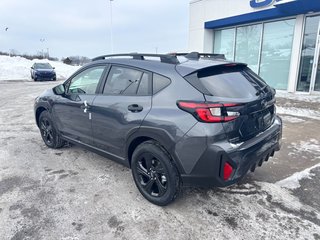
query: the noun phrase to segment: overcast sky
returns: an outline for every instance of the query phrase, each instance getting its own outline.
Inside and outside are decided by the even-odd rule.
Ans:
[[[0,51],[8,52],[13,49],[21,53],[35,54],[48,48],[50,55],[58,58],[77,55],[92,57],[103,54],[111,54],[110,19],[110,0],[0,0]],[[189,0],[113,0],[112,4],[113,34],[113,53],[134,52],[141,52],[162,53],[176,51],[186,51],[188,39]]]

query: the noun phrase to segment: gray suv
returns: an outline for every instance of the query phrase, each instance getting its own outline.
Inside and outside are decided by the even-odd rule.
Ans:
[[[95,58],[92,62],[81,68],[62,84],[46,91],[36,99],[34,106],[36,122],[44,142],[49,148],[60,148],[67,142],[78,144],[127,166],[132,169],[133,178],[138,189],[147,200],[158,205],[167,205],[176,198],[182,185],[218,186],[224,187],[235,183],[245,176],[248,171],[252,171],[279,150],[282,133],[282,120],[276,115],[275,102],[275,90],[244,64],[225,61],[222,55],[193,53],[186,54],[169,54],[165,55],[143,54],[129,54],[107,55]]]

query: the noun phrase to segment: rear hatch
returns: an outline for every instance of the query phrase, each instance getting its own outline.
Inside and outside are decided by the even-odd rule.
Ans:
[[[225,119],[232,118],[232,121],[221,121],[229,141],[235,143],[245,141],[259,134],[271,126],[275,118],[275,90],[269,86],[256,74],[244,64],[235,64],[224,64],[201,69],[185,77],[187,81],[203,92],[206,102],[223,104],[219,112]]]

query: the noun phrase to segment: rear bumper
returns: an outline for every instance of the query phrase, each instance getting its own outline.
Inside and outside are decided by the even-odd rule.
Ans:
[[[268,161],[269,157],[272,157],[276,151],[280,150],[282,134],[282,122],[280,118],[276,117],[275,121],[271,127],[270,127],[262,133],[247,141],[237,145],[226,142],[220,142],[209,145],[197,162],[191,173],[181,175],[182,179],[184,185],[211,186],[215,186],[222,187],[231,185],[237,182],[246,175],[249,170],[254,171],[257,166],[261,166],[264,161]],[[227,162],[232,166],[233,170],[230,178],[225,182],[223,178],[223,165]]]

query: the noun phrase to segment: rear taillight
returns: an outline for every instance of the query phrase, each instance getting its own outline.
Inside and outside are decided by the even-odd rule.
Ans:
[[[223,172],[223,177],[224,181],[225,181],[229,180],[231,176],[233,171],[233,167],[227,162],[224,163]]]
[[[231,121],[237,118],[240,114],[240,113],[230,108],[236,107],[241,105],[242,104],[230,103],[215,103],[197,102],[181,101],[177,101],[177,104],[179,108],[190,113],[194,116],[200,121],[210,123],[226,122]]]

